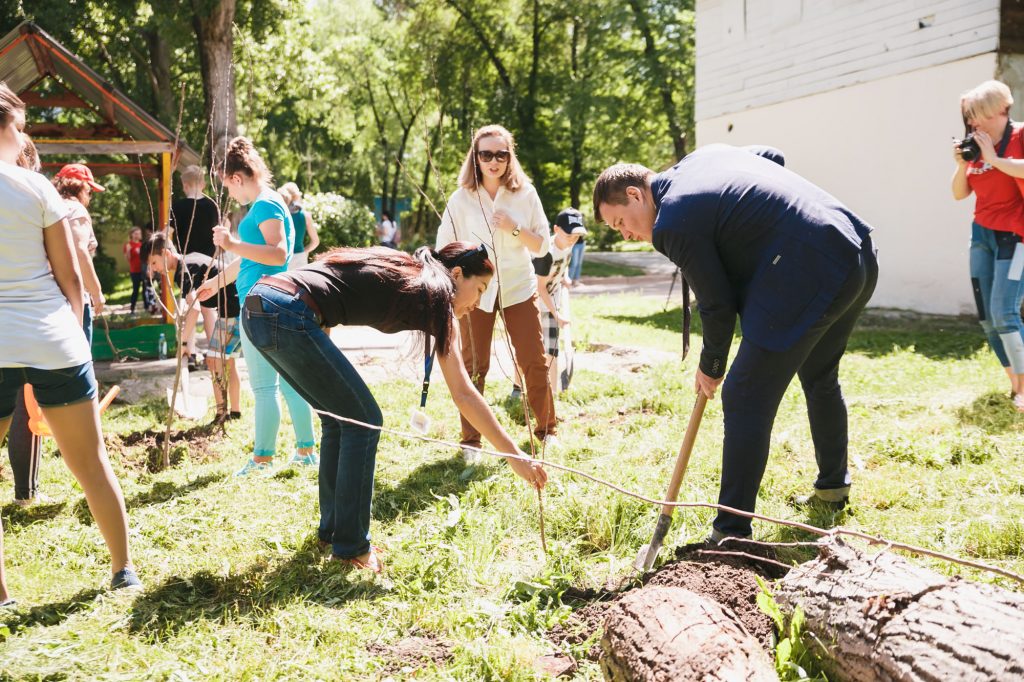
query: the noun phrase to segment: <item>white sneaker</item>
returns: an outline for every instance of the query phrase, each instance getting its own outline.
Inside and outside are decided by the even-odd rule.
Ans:
[[[471,466],[480,462],[482,458],[482,453],[476,448],[469,446],[461,446],[460,449],[466,465]]]

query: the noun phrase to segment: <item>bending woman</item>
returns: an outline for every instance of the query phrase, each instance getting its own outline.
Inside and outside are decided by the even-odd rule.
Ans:
[[[1013,99],[1008,87],[999,81],[988,81],[961,95],[961,112],[966,126],[972,130],[980,148],[981,157],[970,161],[964,159],[958,144],[954,145],[953,155],[957,165],[952,181],[952,192],[955,199],[962,200],[974,192],[976,200],[970,248],[970,275],[981,325],[987,336],[990,346],[1010,379],[1012,396],[1017,409],[1024,411],[1024,342],[1020,312],[1024,291],[1024,278],[1018,267],[1016,272],[1012,266],[1017,259],[1024,259],[1024,253],[1014,254],[1022,249],[1021,237],[1024,233],[1024,202],[1019,189],[1024,173],[1024,129],[1008,118]]]
[[[384,424],[381,411],[364,381],[324,330],[339,324],[371,326],[387,334],[410,329],[433,337],[433,348],[452,396],[462,415],[502,453],[520,452],[469,380],[462,363],[457,318],[463,318],[476,307],[494,272],[483,246],[456,241],[437,252],[421,246],[414,256],[384,247],[334,249],[314,263],[300,269],[263,278],[252,287],[242,309],[243,326],[254,347],[316,409],[377,426]],[[370,544],[370,521],[374,466],[380,431],[321,415],[322,433],[319,481],[321,518],[318,535],[322,546],[331,545],[333,558],[380,573],[382,565]],[[511,459],[507,460],[515,473],[540,489],[546,482],[546,472],[538,465]]]

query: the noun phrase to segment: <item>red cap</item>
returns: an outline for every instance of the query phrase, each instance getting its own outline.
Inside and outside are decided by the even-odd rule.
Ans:
[[[55,175],[59,178],[68,178],[80,180],[86,182],[91,189],[96,192],[102,192],[106,189],[101,185],[95,182],[94,177],[91,171],[86,165],[80,164],[67,164]]]

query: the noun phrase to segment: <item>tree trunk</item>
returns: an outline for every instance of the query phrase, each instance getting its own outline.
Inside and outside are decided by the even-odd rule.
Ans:
[[[157,114],[160,121],[173,131],[177,123],[177,108],[171,82],[171,64],[170,47],[157,24],[151,22],[146,28],[141,31],[147,45],[150,58],[147,73],[153,93]]]
[[[600,662],[606,678],[615,682],[724,681],[728,680],[761,681],[778,679],[772,664],[760,643],[748,633],[736,616],[720,604],[683,588],[651,586],[632,591],[609,609],[601,642],[604,653]]]
[[[642,0],[627,0],[634,14],[637,27],[644,39],[644,56],[649,68],[651,77],[655,81],[652,86],[659,92],[667,121],[669,134],[673,145],[676,160],[680,159],[686,155],[686,148],[685,131],[679,119],[671,85],[662,65],[660,55],[654,37],[645,5]]]
[[[991,586],[951,580],[890,553],[866,556],[838,539],[822,547],[818,559],[790,571],[776,591],[776,599],[785,608],[801,607],[806,616],[806,628],[827,644],[837,678],[858,681],[899,680],[903,682],[949,680],[1007,680],[1024,678],[1024,595]]]
[[[205,109],[209,132],[207,140],[210,150],[210,158],[214,169],[222,164],[227,142],[238,134],[234,67],[232,63],[233,53],[233,35],[232,30],[237,0],[192,0],[193,16],[193,26],[197,37],[201,70],[204,87]]]

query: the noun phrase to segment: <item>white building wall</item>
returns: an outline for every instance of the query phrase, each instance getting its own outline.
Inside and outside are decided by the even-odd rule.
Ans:
[[[696,120],[702,121],[733,112],[751,109],[996,51],[998,45],[1000,0],[696,0]]]
[[[829,191],[873,225],[880,252],[880,282],[871,305],[949,314],[970,313],[974,309],[967,267],[967,252],[974,199],[954,202],[949,188],[953,169],[951,136],[962,136],[963,128],[959,113],[959,93],[995,76],[997,56],[990,53],[743,111],[697,120],[697,143],[768,144],[784,150],[787,166]]]

